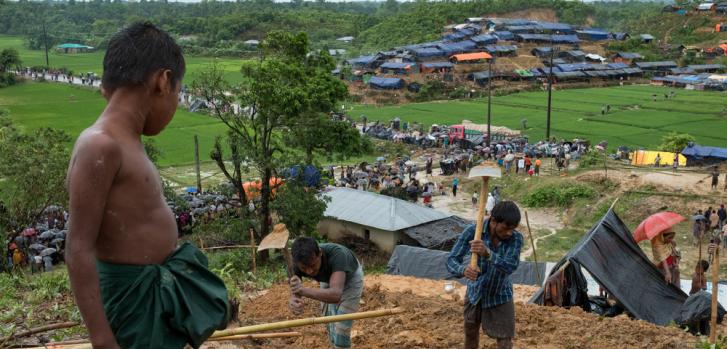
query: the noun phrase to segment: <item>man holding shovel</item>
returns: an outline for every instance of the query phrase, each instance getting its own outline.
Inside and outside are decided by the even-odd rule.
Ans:
[[[523,239],[522,234],[514,229],[519,225],[521,217],[519,209],[515,203],[510,201],[504,201],[495,205],[490,217],[484,221],[481,241],[475,238],[475,225],[471,225],[463,231],[453,248],[447,261],[447,270],[459,278],[463,276],[469,279],[465,298],[464,315],[465,349],[479,349],[479,327],[481,326],[488,336],[497,340],[497,349],[512,349],[512,339],[515,334],[515,312],[513,300],[513,290],[510,276],[518,266]],[[470,262],[472,254],[476,254],[478,259],[475,267]]]
[[[354,313],[358,311],[364,283],[362,267],[351,250],[339,244],[328,243],[318,244],[312,237],[298,237],[292,245],[292,258],[294,265],[294,274],[290,279],[291,294],[289,305],[291,312],[297,315],[302,313],[304,304],[303,298],[310,298],[322,302],[323,308],[323,316],[340,315]],[[352,321],[342,321],[326,325],[330,341],[333,348],[351,348],[351,335]],[[320,288],[309,288],[303,286],[301,280],[303,276],[316,280],[320,283]]]

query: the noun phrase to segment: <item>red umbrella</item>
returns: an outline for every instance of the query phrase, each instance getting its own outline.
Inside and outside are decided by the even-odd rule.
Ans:
[[[652,215],[645,219],[636,229],[633,234],[634,240],[638,243],[644,240],[650,240],[659,234],[668,230],[673,226],[682,221],[686,220],[686,218],[676,213],[666,211],[668,212],[660,212]]]

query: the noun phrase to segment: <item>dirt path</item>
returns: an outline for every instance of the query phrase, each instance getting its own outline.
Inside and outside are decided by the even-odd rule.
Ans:
[[[537,246],[539,241],[550,237],[556,234],[557,232],[556,230],[551,228],[549,233],[545,235],[541,236],[538,237],[533,240],[533,245],[535,246],[535,250],[537,250]],[[533,246],[529,243],[527,243],[527,249],[521,253],[521,259],[525,260],[533,254]]]

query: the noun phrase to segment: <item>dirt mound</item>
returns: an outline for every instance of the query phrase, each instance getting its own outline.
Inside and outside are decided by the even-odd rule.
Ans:
[[[505,13],[491,13],[483,15],[482,17],[513,18],[518,18],[534,20],[543,21],[556,22],[558,21],[556,13],[553,9],[547,8],[533,8],[531,9],[523,10]]]
[[[692,348],[696,339],[676,328],[661,327],[642,321],[634,321],[625,317],[603,318],[575,309],[544,307],[517,302],[516,307],[517,318],[515,348]],[[397,288],[384,282],[372,284],[368,281],[362,300],[361,311],[398,307],[406,309],[406,314],[355,321],[353,332],[353,345],[359,348],[450,348],[463,346],[462,321],[462,300],[446,299],[435,294],[429,295],[418,286],[416,293],[410,288],[400,292],[389,290]],[[286,285],[276,285],[263,295],[243,305],[240,316],[244,321],[243,325],[292,319],[287,309],[288,289]],[[251,342],[245,348],[327,348],[328,344],[324,326],[317,325],[298,328],[305,336],[293,339],[279,339]],[[308,300],[304,317],[318,316],[320,304]],[[482,340],[486,348],[494,347],[495,342],[483,335]],[[433,286],[442,282],[432,281],[431,290],[442,288]],[[416,286],[430,283],[430,281],[417,281]],[[225,344],[215,344],[212,348],[223,348]]]

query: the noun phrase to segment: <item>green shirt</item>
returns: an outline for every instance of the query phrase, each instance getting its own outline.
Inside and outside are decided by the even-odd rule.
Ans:
[[[295,266],[295,274],[300,277],[305,276],[309,277],[319,282],[329,283],[331,275],[337,271],[344,271],[346,275],[346,280],[350,280],[351,276],[355,273],[359,266],[359,264],[355,256],[351,250],[341,245],[333,243],[324,243],[318,245],[322,252],[321,265],[318,274],[315,276],[310,276],[305,274]]]

